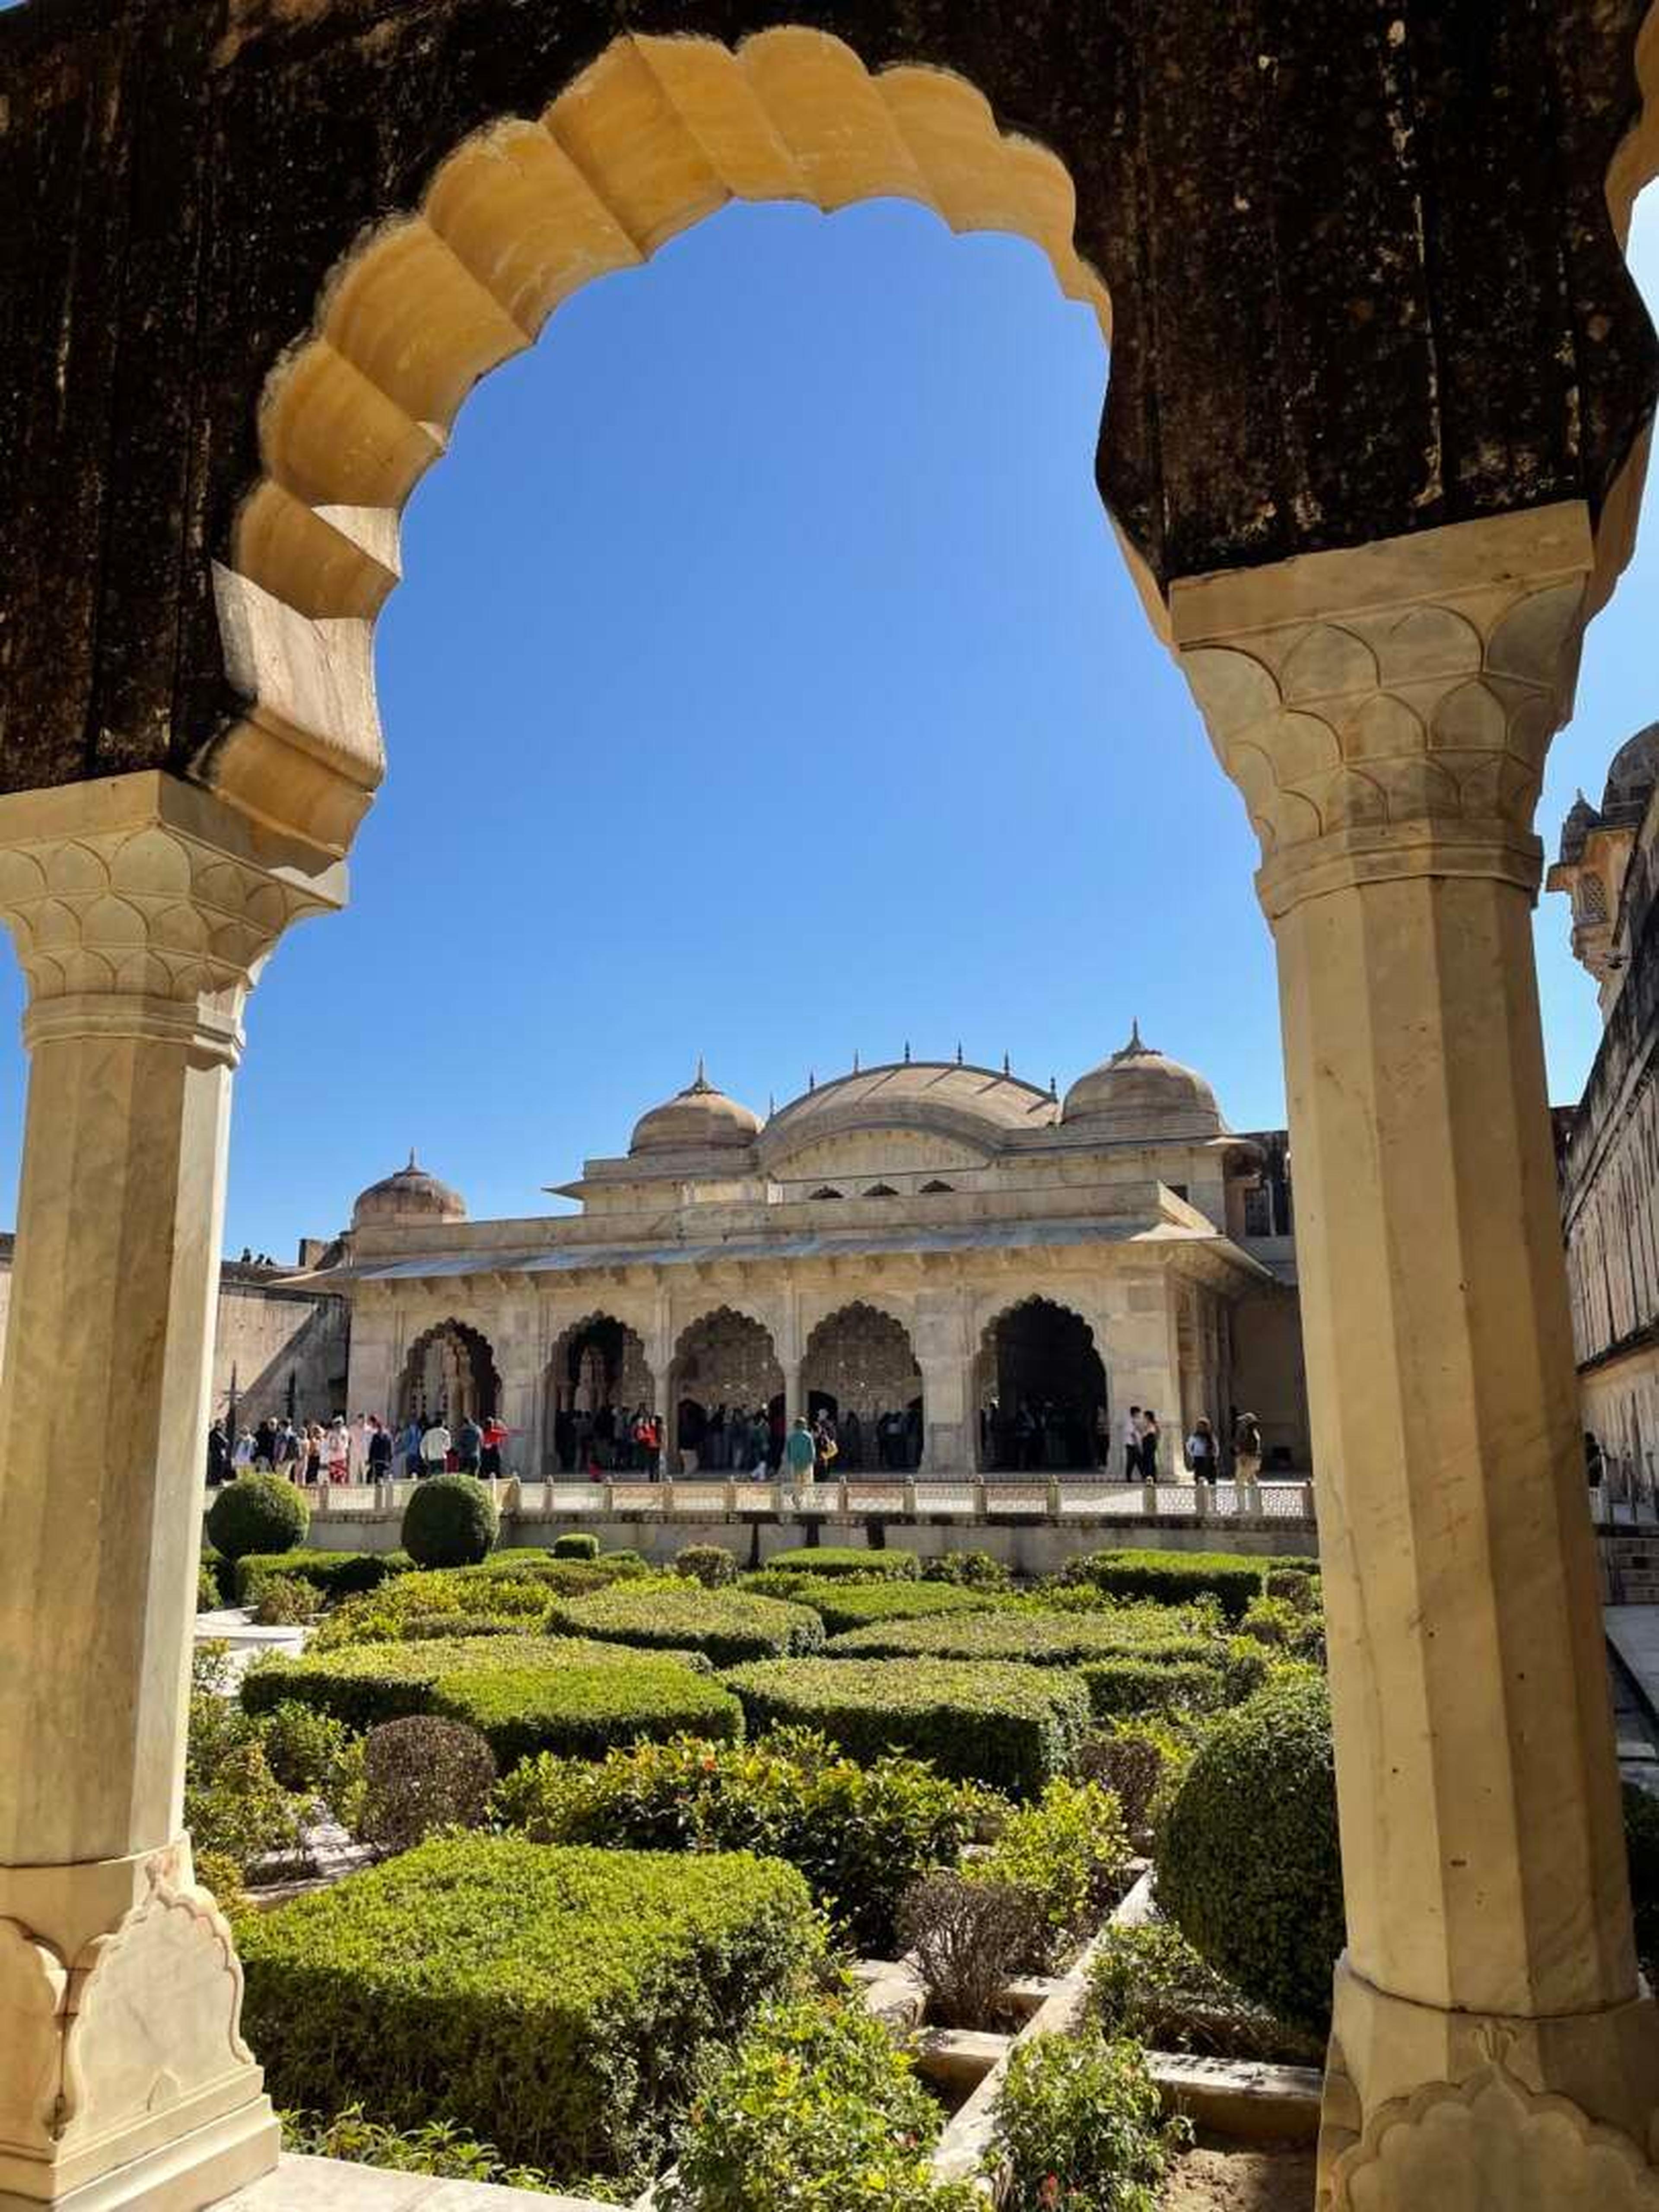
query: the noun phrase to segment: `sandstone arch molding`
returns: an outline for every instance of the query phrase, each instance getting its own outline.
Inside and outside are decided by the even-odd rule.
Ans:
[[[418,209],[373,231],[325,285],[312,331],[276,365],[259,402],[260,478],[238,513],[230,565],[216,569],[216,592],[227,672],[246,709],[200,763],[208,781],[256,818],[301,830],[331,851],[344,852],[385,769],[372,660],[374,622],[398,578],[398,517],[416,481],[440,455],[461,403],[481,376],[532,343],[556,306],[592,277],[643,263],[667,240],[733,199],[802,199],[827,211],[890,195],[921,202],[956,230],[1004,229],[1029,238],[1047,253],[1062,290],[1109,323],[1105,285],[1073,246],[1074,191],[1064,164],[1039,144],[999,131],[988,102],[964,79],[938,69],[901,64],[872,76],[850,46],[825,33],[789,26],[758,33],[733,50],[707,38],[621,35],[537,118],[507,117],[465,141],[439,167]]]

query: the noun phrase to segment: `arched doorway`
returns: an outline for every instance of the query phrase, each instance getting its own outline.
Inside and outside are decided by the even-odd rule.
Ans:
[[[921,1379],[909,1335],[897,1318],[862,1301],[854,1301],[820,1321],[809,1337],[802,1368],[802,1387],[809,1417],[828,1410],[836,1419],[840,1446],[837,1473],[914,1470],[920,1463],[924,1428]]]
[[[1076,1311],[1036,1296],[1003,1312],[986,1329],[976,1367],[979,1464],[988,1473],[1045,1473],[1091,1471],[1100,1465],[1108,1398],[1106,1375],[1091,1328]]]
[[[749,1472],[763,1463],[775,1465],[781,1446],[785,1382],[769,1331],[753,1316],[724,1306],[693,1322],[680,1336],[671,1370],[669,1398],[672,1440],[678,1459],[670,1464],[673,1472]]]
[[[656,1388],[638,1332],[612,1316],[596,1313],[567,1328],[556,1345],[545,1375],[545,1453],[550,1471],[581,1472],[591,1464],[605,1469],[634,1467],[634,1449],[626,1433],[627,1418],[640,1408],[659,1412]]]
[[[486,1337],[470,1325],[451,1319],[429,1328],[414,1343],[405,1361],[398,1392],[398,1419],[400,1426],[412,1419],[423,1422],[440,1417],[451,1429],[467,1418],[481,1420],[500,1411],[500,1382],[493,1352]]]

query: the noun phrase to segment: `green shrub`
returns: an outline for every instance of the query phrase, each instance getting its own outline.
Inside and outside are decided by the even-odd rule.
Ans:
[[[600,1547],[599,1537],[591,1532],[570,1532],[556,1536],[551,1547],[552,1556],[556,1559],[595,1561],[599,1556]]]
[[[811,1658],[759,1662],[734,1670],[725,1678],[744,1705],[751,1733],[785,1723],[817,1729],[860,1759],[868,1761],[895,1749],[931,1761],[942,1775],[983,1782],[1018,1797],[1033,1796],[1071,1763],[1087,1729],[1087,1689],[1063,1671],[994,1662],[970,1663],[922,1659],[862,1661]]]
[[[733,1741],[744,1734],[743,1713],[736,1698],[707,1674],[694,1671],[680,1656],[635,1654],[620,1663],[548,1668],[544,1665],[461,1674],[438,1684],[431,1701],[434,1711],[472,1725],[485,1737],[502,1769],[546,1751],[564,1757],[599,1757],[616,1746],[691,1733],[714,1741]]]
[[[245,1870],[265,1857],[290,1856],[300,1849],[303,1820],[310,1808],[278,1784],[256,1735],[230,1745],[215,1762],[210,1772],[185,1780],[185,1824],[195,1846]]]
[[[308,1583],[285,1577],[270,1577],[262,1580],[251,1611],[254,1624],[264,1626],[306,1625],[314,1620],[321,1610],[323,1601],[318,1590]]]
[[[216,1605],[227,1605],[234,1602],[233,1563],[227,1560],[220,1552],[207,1540],[204,1534],[200,1556],[201,1563],[213,1576],[217,1592]],[[205,1589],[204,1583],[198,1588]]]
[[[401,1536],[402,1546],[418,1567],[461,1567],[482,1561],[492,1549],[498,1532],[499,1518],[494,1498],[484,1484],[473,1476],[457,1474],[427,1477],[418,1482],[404,1511]]]
[[[1328,1698],[1320,1679],[1307,1674],[1273,1682],[1241,1706],[1218,1717],[1202,1741],[1162,1820],[1158,1852],[1159,1905],[1212,1966],[1275,2015],[1317,2037],[1328,2027],[1333,1968],[1343,1941],[1344,1925]]]
[[[504,1820],[537,1841],[647,1849],[747,1850],[794,1863],[856,1948],[869,1955],[887,1955],[894,1941],[894,1902],[906,1884],[936,1863],[953,1863],[992,1801],[973,1786],[946,1781],[917,1761],[890,1756],[862,1767],[819,1735],[782,1729],[757,1743],[718,1747],[692,1737],[613,1751],[597,1764],[541,1756],[518,1767],[499,1787],[496,1803]]]
[[[465,1721],[484,1735],[503,1768],[542,1749],[574,1755],[599,1755],[615,1744],[683,1733],[728,1740],[743,1731],[737,1699],[691,1663],[691,1655],[643,1654],[616,1645],[568,1638],[493,1636],[358,1645],[293,1660],[267,1660],[249,1669],[240,1688],[244,1708],[257,1715],[290,1698],[363,1729],[419,1712]]]
[[[922,1560],[921,1573],[924,1583],[957,1585],[994,1594],[1008,1590],[1012,1580],[1008,1568],[992,1554],[981,1549],[956,1553],[948,1553]]]
[[[1090,1972],[1091,2008],[1103,2033],[1109,2039],[1127,2038],[1156,2049],[1239,2060],[1307,2065],[1323,2064],[1323,2045],[1280,2022],[1214,1970],[1169,1921],[1153,1920],[1133,1927],[1109,1929],[1094,1954]]]
[[[1007,1607],[934,1619],[882,1621],[836,1636],[829,1648],[832,1657],[917,1656],[1012,1660],[1034,1664],[1069,1667],[1100,1657],[1131,1656],[1162,1663],[1214,1658],[1215,1644],[1182,1631],[1177,1617],[1158,1608],[1137,1608],[1132,1613],[1086,1613],[1073,1615],[1045,1609]]]
[[[732,1553],[723,1547],[711,1544],[698,1544],[683,1547],[675,1557],[675,1571],[682,1577],[700,1582],[705,1588],[716,1589],[734,1583],[738,1575],[738,1563]]]
[[[1623,1784],[1623,1806],[1636,1946],[1638,1956],[1651,1979],[1659,1964],[1659,1798],[1636,1784]]]
[[[681,2142],[678,2168],[657,2190],[659,2212],[978,2212],[982,2202],[970,2185],[940,2183],[931,2171],[931,2146],[939,2127],[939,2109],[883,2025],[853,2002],[802,2001],[769,2008],[697,2106]]]
[[[856,1579],[763,1573],[744,1578],[747,1589],[813,1608],[831,1636],[884,1621],[979,1614],[988,1611],[1000,1601],[994,1594],[944,1583],[890,1579],[864,1582]]]
[[[720,2044],[737,2037],[763,1998],[789,1986],[816,1957],[822,1938],[804,1881],[792,1868],[746,1856],[678,1856],[548,1848],[515,1838],[437,1838],[386,1863],[250,1920],[243,1934],[244,2033],[258,2051],[277,2104],[337,2108],[358,2102],[372,2120],[399,2128],[419,2125],[436,2112],[498,2146],[503,2159],[532,2161],[562,2180],[593,2171],[625,2172],[659,2154]]]
[[[1078,1772],[1083,1778],[1099,1781],[1116,1796],[1128,1836],[1139,1845],[1147,1838],[1152,1807],[1170,1754],[1168,1732],[1142,1720],[1128,1720],[1117,1722],[1086,1743],[1078,1760]]]
[[[1267,1649],[1253,1638],[1242,1635],[1228,1638],[1222,1660],[1225,1703],[1237,1705],[1263,1688],[1277,1670],[1282,1672],[1290,1662],[1276,1662]]]
[[[198,1561],[198,1577],[197,1599],[198,1613],[216,1611],[222,1603],[216,1566],[206,1556]]]
[[[301,1545],[308,1527],[311,1510],[302,1491],[285,1478],[269,1473],[248,1472],[219,1488],[207,1515],[206,1529],[214,1548],[228,1560],[237,1561],[248,1553],[284,1552]]]
[[[258,1724],[262,1743],[273,1774],[284,1789],[319,1796],[333,1806],[356,1778],[358,1743],[342,1722],[293,1700],[280,1703],[262,1716]]]
[[[1010,2191],[1002,2202],[1014,2212],[1156,2212],[1170,2144],[1184,2140],[1184,2130],[1164,2128],[1160,2097],[1137,2045],[1107,2043],[1096,2029],[1076,2036],[1042,2035],[1015,2046],[996,2110],[995,2148],[1009,2168]]]
[[[368,2119],[359,2104],[328,2117],[308,2112],[282,2113],[283,2149],[291,2156],[306,2155],[367,2165],[386,2171],[410,2172],[542,2193],[554,2193],[554,2183],[543,2169],[505,2163],[494,2144],[480,2142],[447,2120],[432,2119],[414,2129],[401,2130]]]
[[[498,1548],[483,1563],[452,1571],[459,1576],[472,1577],[504,1577],[513,1581],[538,1583],[562,1595],[576,1595],[608,1586],[629,1570],[626,1560],[618,1567],[612,1559],[555,1559],[548,1550],[538,1547],[511,1547]]]
[[[718,1667],[823,1649],[825,1632],[817,1614],[810,1609],[742,1591],[707,1589],[676,1577],[664,1581],[621,1585],[580,1599],[553,1601],[547,1617],[550,1630],[647,1648],[702,1650]]]
[[[385,1723],[369,1733],[364,1746],[365,1777],[358,1832],[365,1841],[387,1852],[409,1850],[438,1828],[483,1826],[497,1778],[495,1759],[488,1744],[473,1728],[428,1715]]]
[[[765,1571],[806,1573],[818,1578],[848,1577],[862,1580],[886,1579],[916,1580],[920,1576],[920,1564],[915,1555],[902,1549],[870,1549],[850,1547],[819,1546],[784,1550],[773,1554],[766,1563]]]
[[[526,1632],[540,1630],[553,1594],[544,1577],[527,1571],[521,1576],[479,1567],[407,1573],[342,1605],[322,1623],[311,1649],[322,1652],[362,1644],[395,1641],[410,1635],[437,1632],[429,1625],[447,1617],[456,1624],[447,1633],[465,1633],[461,1623],[494,1621]]]
[[[1217,1597],[1229,1619],[1237,1620],[1262,1586],[1262,1562],[1229,1554],[1133,1550],[1105,1550],[1070,1561],[1065,1571],[1067,1580],[1085,1582],[1118,1598],[1149,1598],[1176,1604],[1204,1594]]]
[[[374,1554],[299,1548],[276,1553],[253,1553],[240,1558],[234,1565],[234,1591],[236,1602],[249,1605],[257,1600],[261,1583],[274,1577],[301,1580],[314,1586],[331,1604],[377,1588],[409,1564],[398,1554]]]
[[[1227,1701],[1227,1674],[1223,1668],[1206,1659],[1124,1656],[1089,1660],[1075,1670],[1087,1687],[1092,1711],[1097,1718],[1107,1719],[1139,1716],[1172,1717],[1216,1711]]]
[[[1079,1939],[1091,1934],[1127,1887],[1132,1850],[1121,1809],[1112,1793],[1097,1782],[1077,1782],[1060,1776],[1049,1783],[1039,1802],[1012,1813],[988,1853],[969,1868],[970,1879],[1008,1885],[1033,1897],[1050,1937],[1052,1963],[1058,1963]]]

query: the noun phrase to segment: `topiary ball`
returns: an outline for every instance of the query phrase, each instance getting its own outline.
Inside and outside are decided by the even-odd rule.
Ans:
[[[1328,1695],[1323,1681],[1312,1674],[1273,1683],[1212,1724],[1164,1814],[1157,1855],[1158,1904],[1209,1963],[1285,2022],[1317,2036],[1328,2032],[1334,1968],[1346,1936]]]
[[[500,1519],[490,1492],[477,1478],[462,1474],[441,1474],[419,1480],[404,1510],[401,1532],[401,1547],[420,1567],[447,1568],[476,1565],[487,1557],[495,1541]]]
[[[566,1533],[556,1537],[551,1547],[553,1558],[563,1559],[594,1559],[599,1556],[600,1548],[599,1537],[590,1532]]]
[[[734,1556],[724,1547],[711,1544],[696,1544],[684,1547],[675,1557],[675,1571],[684,1578],[695,1580],[709,1589],[722,1588],[736,1582],[738,1570]]]
[[[251,1553],[281,1553],[301,1547],[309,1525],[310,1508],[301,1491],[283,1476],[264,1472],[248,1472],[218,1490],[207,1518],[207,1533],[216,1552],[232,1561]]]

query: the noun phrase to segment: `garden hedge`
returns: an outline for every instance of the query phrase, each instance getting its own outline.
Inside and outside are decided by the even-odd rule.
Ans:
[[[876,1622],[981,1613],[1000,1602],[995,1594],[945,1584],[895,1579],[870,1581],[786,1573],[775,1575],[763,1572],[749,1579],[748,1588],[814,1609],[831,1636]]]
[[[553,1593],[540,1577],[493,1576],[477,1569],[411,1571],[341,1605],[319,1627],[311,1647],[314,1655],[349,1645],[394,1641],[419,1634],[471,1632],[462,1622],[484,1624],[485,1632],[504,1626],[527,1634],[540,1632]]]
[[[884,1621],[836,1636],[828,1649],[832,1657],[937,1656],[965,1660],[999,1659],[1045,1665],[1071,1666],[1097,1658],[1128,1656],[1174,1662],[1203,1659],[1214,1654],[1217,1640],[1200,1638],[1183,1628],[1176,1616],[1120,1616],[1111,1613],[1046,1613],[1034,1608],[973,1613],[967,1616]]]
[[[1226,1703],[1229,1688],[1224,1667],[1202,1656],[1125,1654],[1083,1661],[1074,1670],[1087,1687],[1092,1710],[1097,1718],[1111,1719],[1147,1716],[1170,1717],[1215,1711]]]
[[[672,1856],[544,1846],[514,1838],[438,1838],[383,1865],[246,1922],[238,1932],[246,1981],[243,2030],[259,2052],[270,2092],[279,2105],[333,2111],[360,2103],[369,2119],[413,2129],[439,2112],[514,2160],[535,2163],[563,2181],[655,2163],[717,2050],[737,2037],[763,1999],[797,1983],[822,1941],[805,1881],[793,1868],[741,1854]]]
[[[538,1751],[592,1757],[616,1745],[689,1733],[719,1740],[742,1735],[739,1704],[690,1655],[642,1654],[603,1643],[501,1635],[356,1645],[294,1661],[268,1662],[248,1671],[240,1691],[245,1709],[258,1714],[289,1698],[329,1713],[360,1730],[416,1712],[467,1721],[488,1738],[502,1769]]]
[[[249,1553],[284,1552],[301,1545],[309,1525],[310,1506],[302,1491],[286,1478],[268,1473],[247,1472],[218,1489],[206,1517],[206,1533],[212,1546],[227,1560],[236,1560]]]
[[[1334,1968],[1345,1935],[1328,1696],[1321,1677],[1303,1672],[1273,1683],[1210,1727],[1164,1815],[1157,1849],[1158,1904],[1207,1962],[1279,2018],[1317,2037],[1328,2028]]]
[[[234,1562],[233,1571],[236,1602],[250,1604],[258,1597],[260,1584],[276,1577],[287,1577],[308,1583],[332,1601],[368,1592],[411,1565],[406,1555],[337,1552],[301,1547],[283,1552],[247,1553]]]
[[[746,1661],[806,1653],[823,1649],[825,1632],[817,1614],[807,1607],[732,1589],[709,1589],[676,1576],[672,1583],[622,1584],[590,1596],[553,1601],[546,1619],[550,1631],[651,1649],[696,1650],[705,1653],[715,1667],[734,1666]]]
[[[554,1540],[551,1548],[553,1557],[559,1559],[591,1561],[598,1559],[600,1553],[599,1538],[591,1531],[563,1533]]]
[[[1232,1554],[1127,1550],[1105,1550],[1072,1561],[1066,1572],[1117,1597],[1179,1603],[1207,1595],[1216,1596],[1230,1620],[1239,1620],[1251,1601],[1261,1593],[1265,1561]]]
[[[443,1474],[419,1480],[404,1510],[400,1543],[417,1565],[428,1568],[460,1567],[483,1561],[491,1551],[499,1530],[499,1512],[490,1491],[476,1477],[460,1474]]]
[[[979,1781],[1017,1796],[1033,1796],[1072,1763],[1089,1729],[1089,1692],[1081,1680],[1061,1670],[1005,1663],[911,1659],[860,1661],[824,1657],[758,1662],[731,1671],[723,1680],[742,1701],[750,1733],[793,1723],[818,1730],[865,1762],[896,1750],[930,1761],[941,1775]]]
[[[848,1547],[820,1546],[784,1550],[772,1555],[762,1571],[797,1572],[822,1577],[850,1577],[860,1579],[917,1580],[920,1576],[920,1562],[915,1554],[902,1549],[873,1549]]]

